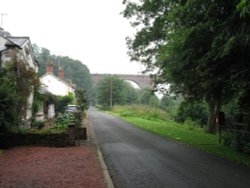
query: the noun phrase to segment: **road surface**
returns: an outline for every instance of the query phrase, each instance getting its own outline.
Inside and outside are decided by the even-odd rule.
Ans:
[[[203,188],[250,188],[250,168],[239,165],[233,163],[198,150],[190,146],[165,139],[134,127],[123,121],[117,118],[91,108],[88,113],[99,145],[105,161],[107,165],[113,181],[116,188]]]

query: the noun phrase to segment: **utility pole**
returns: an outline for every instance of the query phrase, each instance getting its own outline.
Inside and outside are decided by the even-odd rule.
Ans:
[[[113,88],[112,77],[110,79],[110,109],[112,109],[112,105],[113,95],[113,90],[112,92]]]
[[[3,27],[3,17],[8,15],[5,13],[0,13],[1,17],[1,25],[0,26]]]

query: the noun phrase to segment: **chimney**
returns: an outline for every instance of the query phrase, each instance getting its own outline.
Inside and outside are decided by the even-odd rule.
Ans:
[[[46,73],[52,73],[52,75],[54,71],[53,62],[49,60],[46,65]]]
[[[60,79],[64,79],[64,70],[62,66],[59,66],[58,75],[58,76]]]

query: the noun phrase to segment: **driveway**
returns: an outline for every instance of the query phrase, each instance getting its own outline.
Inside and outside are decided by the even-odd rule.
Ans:
[[[136,128],[117,118],[91,108],[88,113],[92,125],[99,145],[105,161],[107,165],[113,181],[116,188],[197,188],[243,188],[249,188],[250,184],[250,168],[245,167],[198,150],[190,146],[165,139],[161,137]]]

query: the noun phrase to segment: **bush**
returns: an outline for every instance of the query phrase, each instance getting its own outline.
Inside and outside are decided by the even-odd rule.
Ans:
[[[33,123],[32,121],[31,127],[37,129],[42,129],[45,125],[46,121],[34,121]]]
[[[206,125],[207,122],[208,112],[206,104],[202,102],[192,101],[193,102],[187,101],[183,101],[179,107],[176,118],[174,119],[178,122],[185,122],[186,119],[191,118],[191,120],[201,125],[201,126]]]
[[[67,105],[70,104],[74,103],[74,95],[71,93],[70,93],[67,95],[62,97],[58,97],[57,102],[56,110],[60,113],[64,113],[65,110]]]
[[[169,120],[170,118],[169,114],[166,112],[162,110],[155,108],[149,107],[151,106],[141,105],[128,105],[126,106],[114,106],[112,110],[112,112],[119,113],[121,116],[140,117],[147,119],[152,119],[165,120]]]
[[[198,127],[199,127],[199,124],[196,122],[192,121],[191,117],[189,117],[185,120],[184,125],[185,125],[189,128],[187,129],[193,130]]]
[[[227,132],[223,135],[224,145],[228,146],[239,152],[243,153],[250,154],[250,133],[246,133],[234,131],[230,132]]]
[[[68,125],[74,123],[76,123],[76,117],[72,114],[66,113],[68,114],[59,114],[55,121],[55,125],[54,128],[59,129],[64,129],[68,128]]]
[[[0,73],[0,131],[3,132],[8,130],[12,126],[17,125],[18,115],[17,106],[18,100],[19,102],[19,97],[16,93],[15,89],[12,86],[11,79],[10,81],[7,77],[6,78],[4,73]]]
[[[250,141],[249,143],[245,145],[243,149],[243,153],[250,155]]]

